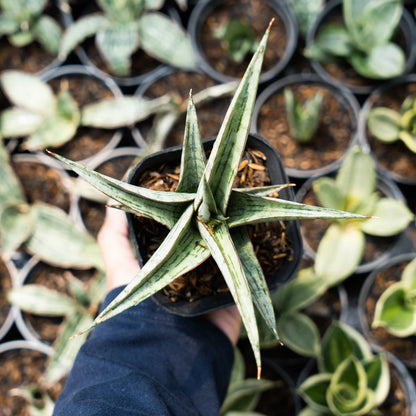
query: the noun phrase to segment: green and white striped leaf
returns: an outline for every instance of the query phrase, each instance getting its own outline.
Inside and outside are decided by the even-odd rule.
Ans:
[[[242,227],[231,230],[231,237],[236,249],[242,265],[245,276],[246,276],[254,304],[270,331],[276,339],[280,339],[277,332],[275,314],[269,290],[261,267],[254,252],[252,244],[244,228]]]
[[[361,215],[333,209],[315,206],[307,205],[291,201],[276,198],[260,197],[254,196],[246,193],[236,192],[232,192],[229,205],[226,214],[229,219],[227,222],[230,228],[246,224],[253,223],[282,220],[305,219],[323,218],[328,219],[342,219],[365,218]]]
[[[87,331],[98,324],[111,318],[151,296],[170,283],[176,278],[193,269],[207,259],[210,255],[208,249],[202,244],[203,242],[200,236],[192,226],[191,221],[193,214],[192,204],[190,205],[183,215],[156,251],[134,278],[112,302],[103,310],[90,327],[85,328],[83,332]]]
[[[37,255],[44,261],[60,267],[70,267],[82,269],[93,267],[103,268],[102,260],[99,248],[95,239],[85,231],[78,228],[64,211],[58,208],[41,203],[36,203],[31,206],[31,212],[34,222],[34,227],[31,235],[27,241],[26,246],[29,252]]]
[[[76,311],[76,305],[73,299],[64,294],[41,285],[35,284],[25,284],[25,285],[11,289],[8,293],[8,298],[9,302],[26,312],[42,316],[70,316]]]
[[[21,184],[18,178],[8,162],[2,160],[0,164],[0,211],[7,206],[12,205],[23,205],[26,201],[25,195]]]
[[[55,383],[68,374],[72,367],[76,356],[79,350],[86,339],[86,335],[79,336],[75,338],[71,338],[74,333],[78,333],[82,329],[89,325],[92,321],[92,317],[89,315],[84,313],[76,312],[68,317],[61,330],[54,344],[54,352],[50,358],[45,374],[46,381],[50,383]]]
[[[31,134],[37,130],[43,122],[44,118],[42,115],[19,107],[13,107],[4,110],[0,115],[0,133],[3,138],[23,137]]]
[[[386,399],[388,395],[390,388],[390,382],[391,380],[389,368],[386,358],[383,354],[379,354],[373,358],[363,363],[365,371],[366,371],[368,388],[374,392],[374,401],[376,406],[381,405]]]
[[[231,192],[234,179],[237,173],[238,167],[243,153],[250,128],[251,120],[257,92],[258,83],[260,76],[263,59],[270,30],[270,26],[266,31],[255,54],[254,55],[243,77],[228,109],[208,160],[205,173],[209,184],[213,192],[219,211],[224,215],[227,207]]]
[[[51,17],[47,15],[42,15],[37,21],[34,26],[32,30],[35,38],[42,46],[45,50],[53,56],[57,56],[59,51],[60,44],[62,36],[62,30],[58,23]]]
[[[243,270],[242,265],[231,238],[227,225],[218,221],[213,224],[210,223],[206,224],[198,221],[198,228],[226,282],[241,316],[245,328],[253,350],[257,366],[259,373],[261,370],[261,362],[259,340],[259,336],[253,302],[247,280]]]
[[[191,95],[189,96],[185,126],[185,131],[183,148],[181,156],[180,174],[179,181],[177,188],[177,192],[197,192],[198,186],[202,178],[206,162],[206,158],[204,149],[202,143],[195,105],[194,104]]]
[[[295,184],[289,183],[287,184],[279,184],[259,187],[247,188],[234,188],[233,187],[232,192],[237,191],[235,192],[247,193],[254,196],[259,196],[261,197],[268,196],[274,193],[278,193],[282,190],[289,187],[295,186]]]
[[[138,96],[125,96],[102,100],[83,106],[81,113],[81,125],[101,128],[112,129],[126,126],[130,126],[149,117],[150,115],[163,109],[169,104],[170,100],[168,96],[163,96],[157,99],[151,100]]]
[[[2,88],[7,97],[14,105],[38,114],[45,115],[50,115],[54,110],[56,106],[56,100],[52,88],[38,77],[35,75],[16,70],[5,70],[0,76]]]
[[[140,40],[138,30],[138,23],[134,21],[110,25],[96,34],[96,44],[99,51],[114,73],[115,74],[121,76],[126,76],[130,74],[131,60],[131,55],[139,48]]]
[[[179,68],[191,69],[196,67],[196,56],[190,39],[182,28],[175,22],[161,13],[155,12],[149,12],[141,16],[138,22],[139,26],[140,46],[147,54],[163,62]]]
[[[32,216],[27,205],[17,205],[11,204],[0,210],[0,252],[3,256],[8,257],[14,253],[30,236],[34,225]]]
[[[303,313],[297,312],[292,313],[284,313],[278,320],[278,328],[284,345],[299,354],[306,357],[315,357],[319,356],[321,348],[320,339],[320,335],[317,327],[313,320]]]
[[[104,29],[110,25],[110,21],[106,16],[97,13],[88,15],[79,19],[66,29],[61,40],[59,55],[60,60],[64,61],[71,52],[80,44],[89,37],[95,35],[99,31]]]
[[[309,406],[310,406],[318,412],[322,412],[323,415],[332,414],[328,412],[328,406],[326,398],[332,375],[329,373],[322,374],[316,374],[309,377],[300,385],[297,391]],[[322,413],[317,413],[319,415]]]
[[[174,225],[180,216],[186,203],[193,201],[195,194],[190,194],[175,192],[166,192],[156,191],[128,184],[124,182],[108,177],[67,159],[62,156],[48,152],[53,156],[68,166],[86,181],[104,194],[126,206],[136,213],[155,220],[171,229]]]

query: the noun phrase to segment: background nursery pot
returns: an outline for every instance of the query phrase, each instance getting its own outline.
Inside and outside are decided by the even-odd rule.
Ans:
[[[369,94],[380,85],[382,81],[367,78],[358,74],[350,65],[345,64],[341,65],[335,64],[325,64],[321,63],[316,60],[311,60],[311,64],[315,72],[324,79],[342,88],[347,89],[358,95],[364,95]],[[403,73],[408,73],[412,70],[415,63],[416,55],[416,51],[414,47],[415,31],[415,26],[414,19],[406,9],[403,9],[402,16],[398,26],[397,31],[393,36],[393,41],[401,46],[404,51],[406,59],[405,66]],[[315,40],[320,28],[327,23],[332,22],[343,23],[342,8],[343,0],[332,0],[327,5],[318,17],[307,36],[306,47],[310,47]]]
[[[169,311],[179,315],[188,316],[195,316],[234,303],[229,291],[209,296],[206,296],[192,302],[185,300],[178,300],[174,302],[167,296],[160,292],[153,296],[155,301]],[[265,273],[270,291],[276,290],[282,284],[288,281],[296,272],[301,260],[303,251],[298,222],[292,221],[286,225],[285,238],[290,247],[290,258],[284,258],[279,268],[273,275],[269,276]],[[142,161],[132,169],[128,179],[128,183],[137,184],[141,176],[147,171],[157,170],[161,165],[170,164],[178,166],[179,164],[182,147],[177,146],[152,155]],[[258,149],[266,155],[266,167],[269,173],[272,184],[287,183],[287,177],[284,171],[283,166],[278,155],[268,142],[256,135],[251,134],[248,138],[246,148]],[[133,214],[127,214],[130,232],[139,262],[142,266],[146,255],[140,238],[137,234],[142,227]],[[282,199],[294,200],[293,192],[288,188],[279,193]],[[205,140],[204,145],[207,150],[212,145],[215,138]]]
[[[368,97],[363,106],[360,114],[359,127],[359,139],[363,147],[369,149],[377,162],[378,169],[393,180],[399,183],[412,186],[416,185],[416,154],[406,147],[404,143],[400,140],[390,143],[386,143],[375,138],[368,129],[367,125],[369,112],[376,107],[386,107],[392,110],[399,112],[403,102],[407,97],[416,93],[416,74],[409,74],[383,85],[378,88]]]
[[[313,175],[326,173],[339,166],[346,151],[355,143],[358,123],[359,104],[353,95],[321,79],[316,74],[296,74],[284,78],[271,84],[258,97],[253,115],[253,124],[254,130],[267,139],[279,152],[288,175],[294,178],[308,178]],[[286,88],[292,91],[301,103],[311,99],[319,93],[323,98],[319,113],[319,125],[311,140],[306,143],[302,143],[291,135],[287,117],[284,92]]]
[[[359,320],[362,332],[368,341],[376,351],[380,351],[387,350],[397,357],[410,368],[416,369],[416,335],[404,337],[399,337],[389,333],[387,329],[382,327],[372,328],[372,325],[376,303],[384,291],[394,283],[399,281],[405,266],[415,258],[415,253],[406,253],[394,257],[370,273],[360,291],[358,308]]]
[[[233,0],[223,1],[198,1],[189,18],[188,29],[195,49],[199,55],[201,69],[213,78],[221,82],[236,80],[243,74],[247,64],[246,59],[241,63],[232,62],[221,40],[215,37],[215,30],[226,25],[231,18],[237,19],[254,30],[256,40],[260,39],[262,33],[271,18],[275,17],[274,28],[270,35],[270,44],[275,45],[266,51],[262,74],[259,82],[269,81],[283,71],[288,64],[295,50],[298,37],[298,29],[295,17],[289,8],[282,2],[273,0],[263,1],[237,1]],[[250,51],[247,55],[251,55]]]

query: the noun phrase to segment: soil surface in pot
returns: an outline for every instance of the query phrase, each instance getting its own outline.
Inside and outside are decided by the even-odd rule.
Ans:
[[[44,164],[35,161],[21,160],[11,160],[12,167],[21,182],[25,195],[29,204],[37,202],[44,202],[59,207],[68,213],[70,206],[70,196],[66,191],[59,172],[55,169]]]
[[[213,86],[218,83],[206,75],[201,73],[178,71],[156,80],[149,87],[143,95],[149,98],[157,98],[169,93],[174,95],[185,111],[188,103],[189,91],[192,89],[193,96],[205,89]],[[229,105],[231,101],[231,97],[225,97],[201,104],[196,104],[199,125],[202,137],[211,137],[217,134],[221,125]],[[186,114],[179,118],[179,119],[172,129],[166,140],[165,147],[169,147],[183,144]],[[149,136],[149,132],[151,127],[151,119],[138,124],[140,130],[145,139]]]
[[[74,99],[80,108],[87,104],[108,98],[112,98],[113,94],[105,85],[102,81],[92,76],[74,74],[53,79],[47,83],[53,88],[56,95],[60,90],[67,88]],[[52,148],[51,150],[72,160],[78,161],[93,156],[105,147],[112,138],[114,134],[114,130],[84,127],[80,126],[75,135],[69,142],[58,148]]]
[[[291,136],[287,119],[284,94],[283,90],[276,92],[264,103],[260,110],[257,122],[257,131],[270,142],[280,154],[285,166],[293,169],[304,170],[318,169],[328,165],[341,158],[349,146],[356,128],[356,120],[351,119],[350,112],[342,101],[338,100],[332,90],[319,83],[290,84],[289,86],[296,98],[302,102],[311,98],[318,93],[323,95],[319,127],[311,143],[301,143]]]
[[[360,266],[371,262],[377,259],[393,247],[397,240],[397,236],[391,237],[376,237],[365,234],[365,245],[363,257]],[[301,233],[304,241],[306,242],[315,253],[324,234],[330,225],[329,221],[321,219],[314,219],[310,220],[300,220]],[[309,190],[301,202],[308,205],[320,206],[320,205],[313,191],[314,190]]]
[[[11,276],[8,269],[6,265],[0,257],[0,328],[5,322],[8,316],[10,309],[10,304],[7,299],[7,292],[11,289],[12,285]]]
[[[47,363],[48,357],[39,351],[23,348],[12,350],[0,354],[0,406],[2,416],[30,416],[31,414],[28,409],[26,400],[21,396],[17,390],[19,388],[24,388],[41,382]],[[62,392],[64,382],[45,387],[45,390],[55,402]]]
[[[79,203],[79,207],[84,225],[89,232],[95,237],[97,237],[99,231],[104,221],[106,209],[102,203],[95,202],[84,198],[80,198]],[[131,165],[135,158],[135,156],[122,156],[113,158],[105,162],[95,169],[98,172],[104,174],[113,178],[121,180]]]
[[[416,183],[416,154],[409,150],[401,140],[388,144],[378,140],[366,129],[367,140],[370,145],[373,154],[381,166],[386,170],[415,183]],[[386,107],[399,112],[402,104],[406,97],[416,93],[416,83],[407,83],[409,84],[397,85],[381,94],[375,94],[371,96],[371,108],[382,107]]]
[[[404,262],[392,266],[384,270],[377,275],[365,303],[365,314],[366,320],[370,333],[380,347],[384,350],[388,350],[397,357],[407,362],[412,364],[412,367],[416,368],[416,335],[403,338],[392,335],[384,327],[372,328],[371,327],[374,316],[375,304],[383,292],[394,283],[400,280],[401,275],[408,262]]]
[[[25,283],[38,284],[66,295],[70,296],[68,279],[71,274],[78,278],[88,287],[97,276],[93,269],[87,270],[72,270],[70,271],[48,265],[44,263],[38,263],[31,272]],[[53,344],[58,334],[59,328],[63,321],[62,317],[41,316],[25,312],[22,313],[23,318],[28,326],[38,337],[41,341],[49,345]],[[96,310],[91,312],[95,314]]]
[[[251,54],[247,55],[245,60],[241,63],[235,63],[230,59],[226,48],[222,41],[215,36],[216,31],[224,26],[233,18],[238,19],[252,29],[257,40],[260,40],[271,19],[275,18],[269,39],[269,44],[274,46],[266,49],[263,66],[263,73],[269,70],[283,57],[288,41],[284,23],[276,12],[265,1],[257,0],[245,0],[241,1],[233,0],[227,0],[215,8],[202,24],[200,35],[201,48],[208,63],[218,71],[234,78],[241,78],[243,75],[251,58]]]
[[[290,244],[285,235],[285,225],[281,222],[271,222],[246,227],[265,275],[270,275],[280,268],[282,263],[293,259],[293,254]],[[226,284],[212,257],[190,272],[178,278],[163,290],[164,294],[168,296],[173,302],[180,299],[193,301],[202,297],[228,291]],[[270,184],[270,180],[264,165],[265,155],[257,150],[248,149],[243,156],[235,182],[233,187],[256,187]],[[155,222],[138,216],[136,229],[140,229],[139,243],[146,251],[143,257],[145,262],[160,245],[168,232],[167,228]],[[139,181],[142,186],[157,190],[168,191],[176,189],[179,177],[179,167],[164,165],[156,172],[145,172]]]

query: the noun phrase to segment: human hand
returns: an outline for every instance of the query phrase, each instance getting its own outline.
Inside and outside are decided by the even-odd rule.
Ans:
[[[97,239],[103,259],[106,273],[107,292],[117,287],[128,284],[138,272],[140,268],[129,239],[127,220],[124,212],[114,208],[107,208],[104,222],[98,234]]]
[[[106,276],[107,290],[110,291],[115,288],[129,283],[134,276],[136,275],[140,268],[129,239],[127,220],[124,212],[114,208],[107,208],[105,220],[99,232],[97,239],[103,259],[106,272]],[[233,306],[228,307],[205,314],[205,317],[226,334],[234,346],[236,345],[239,335],[241,327],[241,318],[237,308],[234,304]]]

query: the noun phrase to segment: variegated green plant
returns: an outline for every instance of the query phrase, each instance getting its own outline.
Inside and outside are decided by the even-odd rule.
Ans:
[[[269,27],[260,43],[233,98],[207,161],[203,150],[195,108],[191,96],[188,107],[179,183],[175,192],[160,192],[125,183],[99,174],[59,155],[54,155],[95,187],[119,203],[122,209],[154,220],[169,228],[170,232],[154,254],[127,286],[100,314],[88,330],[148,298],[180,276],[191,270],[212,256],[221,272],[239,310],[255,355],[260,373],[260,359],[259,340],[254,305],[277,338],[274,313],[262,270],[244,228],[244,224],[305,218],[357,218],[361,216],[336,210],[310,206],[267,196],[282,185],[242,190],[233,189],[233,183],[247,140],[266,45],[269,33]]]
[[[317,93],[303,103],[296,98],[292,90],[286,87],[284,91],[286,114],[290,132],[292,137],[302,143],[308,143],[312,141],[319,126],[320,122],[321,109],[323,100],[323,94]]]
[[[64,317],[63,321],[59,328],[53,347],[53,352],[49,357],[47,366],[44,373],[44,382],[48,384],[57,382],[67,375],[70,370],[79,349],[86,339],[86,335],[81,336],[74,340],[70,340],[71,336],[84,328],[92,322],[105,295],[105,277],[103,272],[99,272],[95,281],[87,288],[85,284],[71,274],[67,275],[70,296],[56,290],[51,289],[39,284],[25,284],[19,287],[12,288],[7,294],[9,302],[25,312],[39,316],[58,317]]]
[[[39,150],[49,146],[56,147],[62,146],[73,138],[80,126],[85,126],[109,129],[113,129],[131,125],[146,118],[151,114],[164,110],[170,106],[170,97],[167,96],[152,100],[137,96],[122,96],[111,98],[107,98],[85,105],[81,110],[67,88],[62,88],[56,96],[49,84],[34,75],[15,70],[6,70],[1,73],[0,80],[2,89],[12,105],[0,113],[0,137],[5,138],[25,137],[24,148],[33,151]]]
[[[323,25],[319,30],[313,43],[307,47],[305,53],[308,58],[324,63],[344,61],[351,65],[358,74],[371,79],[386,79],[395,77],[404,73],[406,60],[404,52],[399,45],[391,40],[399,24],[403,9],[403,0],[343,0],[342,4],[343,10],[343,23],[330,23]]]
[[[62,30],[58,22],[48,15],[43,13],[48,3],[48,0],[0,0],[0,36],[7,36],[9,43],[16,47],[23,47],[36,41],[40,44],[45,51],[54,56],[58,54],[59,47],[62,35]]]
[[[262,393],[269,390],[277,387],[282,384],[282,380],[270,380],[266,379],[258,380],[254,378],[246,376],[246,367],[243,355],[237,347],[235,353],[234,361],[227,393],[220,410],[220,416],[266,416],[262,413],[254,411],[261,399]]]
[[[323,0],[288,0],[289,5],[292,9],[295,15],[298,24],[299,30],[300,35],[305,39],[309,31],[315,23],[316,19],[323,9],[325,1]]]
[[[416,258],[405,267],[402,273],[400,280],[394,283],[385,290],[377,301],[373,320],[372,327],[384,327],[391,334],[398,337],[408,337],[416,334]]]
[[[377,139],[385,143],[392,143],[401,140],[411,152],[416,153],[416,95],[409,95],[403,102],[401,106],[400,111],[396,111],[391,108],[385,107],[375,107],[369,111],[367,123],[370,133]]]
[[[163,6],[164,0],[97,0],[97,4],[103,11],[83,16],[76,21],[64,32],[59,55],[63,61],[73,49],[87,38],[95,35],[97,49],[114,74],[120,76],[129,76],[131,69],[131,57],[135,51],[141,48],[149,55],[161,61],[176,67],[190,69],[196,67],[196,57],[190,40],[181,26],[165,15],[156,11]]]
[[[377,172],[374,160],[370,154],[364,152],[358,145],[349,151],[335,178],[323,177],[314,180],[313,189],[321,205],[328,208],[339,209],[363,215],[373,217],[368,219],[359,221],[332,221],[318,245],[314,269],[318,275],[326,277],[334,284],[344,279],[353,273],[361,261],[364,251],[366,235],[385,237],[396,235],[405,229],[414,218],[413,214],[409,209],[405,202],[391,197],[381,196],[377,190]]]
[[[255,34],[251,27],[244,23],[239,19],[235,18],[231,18],[225,25],[218,28],[215,32],[215,37],[222,40],[224,43],[229,56],[235,63],[242,63],[247,56],[253,54],[257,48],[258,42],[256,39]]]
[[[63,267],[86,268],[94,266],[103,269],[102,261],[98,246],[94,238],[76,225],[66,212],[54,206],[40,202],[28,203],[22,187],[9,162],[8,155],[5,153],[0,163],[0,255],[8,258],[23,245],[28,252],[36,255],[47,263]]]
[[[300,416],[322,415],[329,416],[333,415],[338,416],[362,415],[377,414],[377,408],[386,400],[390,387],[390,373],[387,361],[383,354],[373,355],[370,347],[360,333],[351,327],[335,321],[327,330],[322,341],[322,349],[317,361],[318,373],[310,376],[299,386],[298,391],[307,404],[306,408],[301,411]]]

